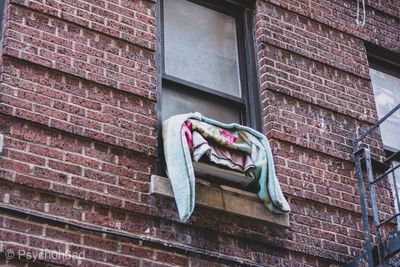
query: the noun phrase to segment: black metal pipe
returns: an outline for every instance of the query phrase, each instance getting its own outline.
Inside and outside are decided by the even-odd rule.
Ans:
[[[397,176],[395,172],[392,175],[393,185],[395,192],[396,197],[396,201],[395,212],[397,214],[396,218],[399,214],[400,215],[399,211],[400,207],[400,203],[399,192],[397,185]],[[397,225],[397,229],[399,229],[399,225]],[[392,161],[391,166],[393,166],[393,162]]]
[[[400,215],[400,213],[397,213],[393,215],[383,221],[379,223],[378,227],[380,227],[388,222],[392,220]]]
[[[398,151],[389,156],[385,161],[386,162],[391,162],[392,160],[393,159],[400,155],[400,150],[398,150]]]
[[[400,164],[399,164],[395,167],[390,169],[381,175],[379,176],[374,180],[372,180],[371,184],[374,184],[375,183],[386,176],[394,171],[398,168],[400,167]]]
[[[373,171],[371,161],[371,157],[370,152],[368,148],[363,148],[364,152],[366,168],[368,181],[369,183],[369,189],[371,202],[371,206],[373,217],[374,222],[376,229],[376,235],[378,250],[378,262],[382,262],[383,260],[382,236],[382,235],[380,227],[379,229],[380,220],[378,212],[376,191],[374,182],[372,184],[373,178]]]
[[[358,185],[360,202],[361,209],[362,215],[363,226],[365,238],[366,259],[368,263],[369,266],[373,266],[372,246],[371,241],[371,236],[370,238],[368,219],[367,206],[365,198],[365,191],[364,187],[362,170],[361,165],[361,155],[364,151],[364,149],[361,149],[354,154],[355,158],[355,166]]]
[[[382,123],[394,113],[399,109],[400,109],[400,104],[399,104],[388,113],[383,117],[376,123],[366,131],[358,138],[354,141],[353,146],[356,147],[358,143],[374,130],[379,127],[381,123]]]

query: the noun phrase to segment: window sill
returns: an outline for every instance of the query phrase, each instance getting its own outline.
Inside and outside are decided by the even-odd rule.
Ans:
[[[277,214],[269,212],[260,200],[256,194],[227,186],[221,185],[212,185],[208,181],[198,180],[196,182],[196,205],[210,208],[227,212],[229,213],[263,221],[279,226],[286,227],[290,227],[289,218],[289,214]],[[151,194],[173,198],[173,192],[168,178],[155,175],[151,175]]]

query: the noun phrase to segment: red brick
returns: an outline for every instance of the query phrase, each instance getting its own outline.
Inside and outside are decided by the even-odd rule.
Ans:
[[[84,236],[83,239],[83,244],[87,246],[103,249],[102,250],[116,251],[118,247],[118,242],[112,241],[107,241],[102,238],[95,238],[91,236]]]
[[[49,167],[54,169],[57,170],[65,172],[74,174],[79,175],[82,173],[82,168],[78,165],[74,165],[61,162],[57,161],[50,160],[48,164]]]
[[[33,237],[30,237],[29,240],[29,245],[33,247],[36,247],[45,249],[58,251],[63,252],[65,249],[65,244],[61,243],[59,243],[45,239]]]
[[[116,254],[112,254],[108,253],[110,254],[106,254],[105,258],[105,262],[115,264],[115,265],[130,266],[134,267],[136,266],[140,266],[140,260],[136,258],[129,257]]]
[[[43,226],[22,221],[18,220],[10,219],[4,219],[4,226],[9,229],[17,230],[21,232],[33,234],[37,235],[41,235],[43,231]]]
[[[21,248],[35,250],[39,248],[62,249],[85,253],[85,259],[79,262],[83,266],[141,265],[146,266],[222,266],[241,265],[245,259],[255,265],[304,266],[339,266],[364,250],[357,184],[354,174],[351,141],[361,131],[369,127],[377,118],[364,43],[369,42],[400,52],[395,33],[399,29],[399,10],[394,0],[367,2],[367,24],[361,29],[354,24],[355,2],[350,0],[325,2],[267,0],[257,1],[252,9],[257,57],[256,66],[262,99],[262,120],[264,132],[271,142],[278,179],[292,209],[289,229],[282,229],[259,221],[197,207],[189,222],[184,224],[179,222],[174,200],[149,194],[151,174],[164,174],[158,155],[157,86],[159,69],[156,63],[156,1],[106,0],[45,0],[9,0],[4,33],[1,75],[0,131],[5,137],[5,147],[0,159],[0,200],[9,206],[98,228],[105,228],[157,240],[161,245],[92,232],[28,216],[14,218],[14,213],[1,213],[0,224],[5,229],[2,235],[3,248]],[[172,247],[179,243],[202,251],[220,253],[235,260],[225,263],[220,259],[211,257],[204,259]],[[392,198],[387,183],[379,187],[379,206],[384,217],[393,211]],[[383,156],[382,144],[378,135],[374,134],[367,142],[375,156]],[[48,260],[42,264],[78,265],[77,261],[65,262]],[[385,234],[394,228],[390,226],[384,229]]]
[[[46,227],[45,232],[45,236],[54,240],[63,240],[67,242],[76,243],[80,243],[81,237],[81,235],[76,233],[63,231],[55,228],[52,228]]]

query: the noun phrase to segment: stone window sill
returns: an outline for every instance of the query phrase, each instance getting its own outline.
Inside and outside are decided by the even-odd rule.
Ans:
[[[223,185],[214,185],[204,180],[196,179],[196,205],[210,208],[249,218],[255,219],[279,226],[286,227],[290,227],[289,218],[289,214],[277,214],[269,212],[260,200],[256,194],[227,186]],[[173,198],[173,193],[169,179],[165,177],[155,175],[151,175],[151,193],[157,195]]]

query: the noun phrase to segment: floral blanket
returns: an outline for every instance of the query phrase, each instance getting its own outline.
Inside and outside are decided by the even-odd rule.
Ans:
[[[192,128],[203,136],[213,140],[230,148],[239,150],[250,154],[255,166],[252,170],[252,174],[258,181],[258,196],[264,203],[269,210],[276,213],[284,213],[290,211],[290,207],[283,195],[277,178],[275,172],[272,154],[268,141],[264,135],[248,127],[236,124],[225,124],[205,117],[198,113],[191,113],[173,116],[165,121],[164,120],[162,133],[163,137],[165,159],[167,170],[167,174],[170,179],[180,219],[185,222],[193,212],[195,204],[195,179],[189,145],[186,140],[185,134],[181,134],[186,121],[190,122]]]

